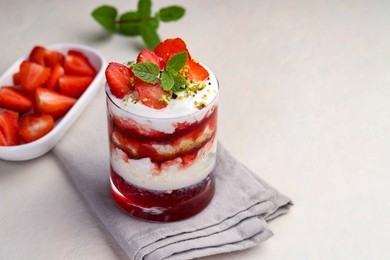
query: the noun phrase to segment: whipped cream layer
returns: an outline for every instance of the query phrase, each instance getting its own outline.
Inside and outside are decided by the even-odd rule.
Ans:
[[[187,123],[189,124],[201,121],[207,114],[211,107],[216,106],[219,91],[218,82],[214,74],[210,70],[205,67],[209,73],[209,79],[203,82],[207,85],[201,90],[197,91],[194,95],[183,97],[181,100],[180,96],[185,96],[185,93],[178,93],[178,97],[176,99],[172,99],[164,109],[154,109],[143,105],[141,101],[134,103],[130,93],[122,99],[120,99],[114,96],[111,92],[107,84],[106,85],[106,93],[114,105],[109,104],[108,107],[110,113],[114,116],[125,119],[129,117],[140,125],[145,129],[150,129],[156,131],[167,133],[173,133],[177,125],[181,123]],[[205,104],[205,108],[199,109],[196,107],[195,103],[200,103]]]
[[[162,168],[161,171],[157,169],[155,164],[151,162],[150,158],[137,159],[129,159],[126,154],[120,148],[115,148],[111,152],[111,165],[114,171],[129,183],[133,184],[140,187],[153,190],[162,190],[166,191],[184,188],[195,184],[203,180],[213,169],[215,165],[217,142],[215,138],[214,138],[200,150],[199,149],[196,159],[192,164],[182,167],[182,162],[181,157],[171,161],[168,166]]]

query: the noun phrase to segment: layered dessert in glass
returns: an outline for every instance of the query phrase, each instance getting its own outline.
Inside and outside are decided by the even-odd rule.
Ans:
[[[213,172],[216,160],[217,138],[217,117],[218,81],[211,71],[192,58],[185,44],[180,38],[166,40],[159,44],[154,51],[144,50],[138,56],[136,61],[123,64],[111,62],[106,71],[107,82],[106,86],[108,127],[110,146],[111,188],[113,198],[120,208],[134,217],[150,221],[167,222],[185,219],[198,213],[206,207],[213,197],[215,188]]]

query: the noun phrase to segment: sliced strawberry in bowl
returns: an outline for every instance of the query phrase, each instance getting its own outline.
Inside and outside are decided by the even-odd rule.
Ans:
[[[23,113],[29,111],[33,106],[32,100],[26,95],[21,91],[12,86],[5,86],[0,88],[0,107],[12,110]]]
[[[34,142],[26,143],[18,143],[18,145],[0,147],[0,158],[5,160],[16,161],[28,160],[40,156],[50,150],[66,133],[69,128],[73,125],[90,102],[101,88],[100,82],[103,80],[106,63],[104,58],[99,52],[88,46],[71,43],[59,43],[46,46],[42,48],[36,48],[35,52],[32,56],[36,63],[29,60],[31,52],[14,62],[0,77],[0,86],[23,85],[22,92],[34,102],[32,113],[37,114],[45,114],[39,111],[51,111],[56,116],[54,128],[48,133]],[[65,60],[61,61],[61,55],[53,54],[52,51],[59,53],[66,56],[68,52],[76,52],[81,53],[84,57],[83,59],[88,58],[89,64],[93,67],[94,79],[87,89],[77,100],[71,97],[58,93],[59,86],[54,87],[55,90],[49,94],[45,91],[50,91],[49,87],[57,84],[53,83],[53,85],[49,82],[56,82],[54,74],[55,68],[59,64],[61,65]],[[36,85],[34,77],[26,79],[26,74],[22,73],[21,68],[22,61],[26,64],[31,63],[41,68],[51,71],[50,76]],[[39,50],[45,48],[45,56],[41,50],[41,53],[44,58],[44,64],[39,56]],[[61,108],[64,103],[69,105],[64,105],[65,109]],[[63,97],[65,97],[66,102],[63,102]],[[23,78],[22,74],[24,75],[24,80],[19,79]],[[21,80],[24,84],[19,84]],[[44,89],[43,94],[40,89]],[[39,104],[35,105],[38,100]],[[53,77],[53,81],[49,80]],[[60,99],[56,98],[60,95]],[[72,53],[76,56],[79,55]],[[52,95],[54,91],[55,95]]]
[[[64,116],[77,101],[75,98],[69,97],[52,90],[44,88],[38,87],[35,92],[35,108],[34,108],[37,113],[49,114],[55,119]]]
[[[154,63],[162,70],[164,67],[162,60],[163,59],[153,52],[147,49],[146,49],[142,51],[141,51],[137,57],[137,63],[142,62],[150,62]]]
[[[34,141],[42,137],[51,131],[54,127],[54,121],[53,117],[47,114],[29,114],[22,117],[19,125],[18,134],[21,140],[25,143],[29,143]]]
[[[167,102],[164,101],[164,96],[165,98],[170,95],[169,94],[169,93],[163,90],[160,84],[160,83],[155,84],[151,84],[138,79],[137,78],[135,87],[138,94],[138,96],[141,102],[146,106],[151,107],[149,108],[160,109],[164,108],[167,106]]]
[[[45,48],[41,46],[35,46],[30,53],[29,56],[28,60],[32,62],[36,63],[40,65],[45,65],[45,62],[46,48]]]
[[[69,50],[67,56],[66,54],[64,65],[64,69],[66,74],[76,75],[83,76],[94,76],[96,75],[96,71],[88,59],[84,54],[79,51],[75,50]]]
[[[18,113],[13,111],[5,110],[0,110],[0,146],[14,146],[18,144],[19,143],[18,132]]]
[[[44,61],[45,66],[52,68],[53,67],[59,64],[60,65],[62,66],[63,65],[65,60],[65,56],[61,53],[57,51],[51,50],[46,50]]]
[[[63,67],[59,64],[56,64],[52,69],[52,71],[49,78],[44,85],[45,87],[49,89],[56,90],[58,89],[59,82],[59,78],[63,75],[64,75],[64,71]]]
[[[132,90],[134,90],[134,81],[135,77],[131,69],[124,65],[119,63],[114,62],[110,62],[106,69],[105,73],[107,82],[108,85],[112,94],[118,98],[122,98]]]
[[[23,61],[20,66],[20,82],[21,86],[24,91],[30,92],[37,88],[41,86],[49,79],[50,75],[50,68],[31,62],[27,61]]]
[[[154,51],[156,55],[162,58],[162,61],[165,67],[166,62],[175,54],[186,51],[188,54],[188,59],[191,59],[191,57],[186,46],[185,42],[180,38],[174,38],[172,39],[168,39],[164,41],[157,45]]]
[[[13,84],[16,85],[20,85],[20,75],[19,71],[17,72],[15,72],[12,77]]]
[[[62,94],[75,98],[79,98],[84,92],[88,87],[90,85],[94,78],[90,76],[83,76],[67,75],[63,75],[63,76],[59,78],[59,90]]]

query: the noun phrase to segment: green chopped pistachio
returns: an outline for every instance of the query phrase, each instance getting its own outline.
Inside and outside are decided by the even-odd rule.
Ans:
[[[168,104],[171,99],[172,98],[165,96],[167,95],[162,95],[159,99],[160,102],[164,102],[164,103]]]

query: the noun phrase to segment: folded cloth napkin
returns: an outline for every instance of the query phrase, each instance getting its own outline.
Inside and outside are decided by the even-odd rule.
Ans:
[[[109,181],[109,150],[106,117],[105,96],[103,91],[97,95],[95,99],[68,133],[54,149],[54,153],[62,163],[91,208],[123,248],[131,259],[189,259],[253,247],[271,237],[272,233],[265,222],[284,213],[285,213],[291,204],[289,198],[280,193],[263,181],[230,155],[228,151],[219,142],[215,172],[216,180],[216,191],[213,199],[207,208],[197,215],[189,219],[171,223],[154,223],[137,220],[122,212],[115,204],[111,196]]]

